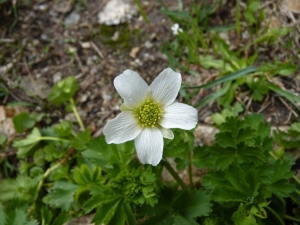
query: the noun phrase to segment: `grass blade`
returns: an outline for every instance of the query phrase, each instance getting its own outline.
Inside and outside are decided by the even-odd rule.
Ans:
[[[283,90],[279,87],[276,85],[270,83],[269,85],[269,89],[276,93],[277,94],[283,97],[289,101],[300,111],[300,109],[297,104],[298,103],[300,103],[300,96],[297,96],[287,91]]]
[[[200,107],[207,104],[212,101],[224,95],[229,89],[231,85],[231,82],[227,82],[223,87],[216,92],[206,97],[202,100],[199,102],[194,106],[195,108]]]
[[[255,67],[251,66],[233,73],[222,77],[206,84],[198,86],[188,87],[188,86],[183,88],[190,89],[194,89],[209,88],[225,82],[234,80],[244,76],[250,73],[258,71],[257,70]]]

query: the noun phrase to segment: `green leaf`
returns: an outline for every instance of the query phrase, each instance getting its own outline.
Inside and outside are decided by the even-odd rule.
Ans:
[[[3,210],[3,207],[1,203],[0,204],[0,225],[5,225],[6,220],[6,216]]]
[[[76,137],[72,139],[71,143],[74,148],[80,150],[84,149],[85,144],[89,142],[90,140],[90,130],[88,127],[87,129],[79,133],[75,136]]]
[[[210,176],[205,175],[203,179],[203,185],[209,187],[207,188],[212,188],[212,198],[216,201],[222,202],[223,201],[227,202],[228,201],[242,201],[246,202],[249,197],[254,198],[258,195],[261,185],[257,176],[254,170],[249,170],[249,165],[245,165],[238,166],[231,166],[226,170],[222,173],[210,173],[209,172]],[[224,178],[222,180],[215,176],[220,176]]]
[[[104,176],[101,176],[101,169],[102,168],[94,166],[93,171],[85,164],[82,164],[80,168],[76,168],[74,171],[74,179],[77,184],[80,185],[80,186],[76,192],[75,197],[77,201],[79,201],[79,197],[86,192],[88,192],[89,191],[91,186],[94,185],[100,185],[106,181],[104,180],[106,180]]]
[[[113,221],[111,220],[116,220],[116,216],[119,219],[116,225],[118,224],[123,225],[125,224],[126,216],[124,217],[125,212],[118,209],[122,206],[119,205],[122,205],[122,199],[118,198],[120,197],[116,197],[114,198],[108,199],[100,204],[92,221],[93,222],[97,225],[105,224],[109,224],[114,225],[114,223],[110,223]]]
[[[145,222],[145,225],[155,224],[159,225],[163,225],[184,224],[194,225],[199,224],[195,221],[197,217],[206,216],[211,212],[211,208],[210,197],[207,191],[199,190],[192,191],[190,194],[186,191],[179,191],[175,189],[169,188],[165,188],[161,191],[158,204],[153,208],[145,208],[146,211],[150,218]]]
[[[70,100],[74,95],[78,89],[79,85],[77,80],[72,76],[71,76],[62,80],[53,86],[53,87],[50,94],[49,95],[48,100],[54,104],[58,106],[65,102]]]
[[[245,68],[231,74],[224,76],[206,84],[200,86],[188,87],[184,87],[188,89],[193,88],[199,89],[204,88],[208,88],[213,87],[219,84],[234,80],[235,80],[248,74],[256,71],[256,68],[251,66],[246,68]]]
[[[41,210],[42,224],[47,224],[45,225],[51,224],[51,221],[53,217],[52,211],[48,208],[50,207],[44,206],[43,206]]]
[[[7,139],[5,135],[0,134],[0,146],[1,146],[5,143]]]
[[[295,184],[291,184],[290,185],[289,180],[294,174],[294,172],[290,170],[293,162],[285,160],[281,162],[280,160],[277,160],[274,165],[274,171],[271,177],[271,182],[266,184],[266,189],[275,194],[281,197],[286,197],[290,193],[296,190]]]
[[[15,212],[15,216],[11,221],[9,224],[16,225],[25,224],[27,222],[26,219],[27,216],[25,211],[21,209],[16,209]]]
[[[256,80],[255,78],[251,77],[250,76],[248,80],[247,78],[247,83],[249,87],[253,92],[252,93],[252,97],[254,101],[262,101],[263,97],[269,92],[269,82],[264,78],[260,77]]]
[[[59,225],[64,224],[69,221],[71,217],[70,216],[68,212],[64,212],[62,211],[55,219],[51,225]]]
[[[17,148],[18,150],[17,154],[19,158],[23,158],[27,156],[30,151],[34,149],[41,139],[41,134],[39,130],[35,127],[30,134],[26,136],[26,138],[19,140],[15,140],[13,143],[13,147]]]
[[[98,138],[93,138],[90,142],[85,145],[85,151],[82,152],[83,157],[90,160],[96,165],[101,167],[103,171],[107,172],[109,177],[116,177],[122,170],[126,170],[128,168],[128,164],[132,161],[133,155],[135,152],[134,145],[132,141],[126,142],[122,144],[107,144],[105,140],[104,135],[103,135]]]
[[[278,85],[272,84],[270,82],[269,87],[269,89],[273,91],[277,94],[285,98],[289,101],[294,105],[296,109],[300,110],[300,108],[299,108],[297,103],[299,103],[300,101],[300,100],[299,96],[297,96],[289,92],[284,90],[277,86]]]
[[[288,63],[283,64],[277,69],[277,73],[280,75],[285,76],[289,76],[293,74],[298,70],[298,66],[296,65],[294,65],[290,62],[286,62]]]
[[[0,193],[1,193],[0,197],[0,201],[5,202],[11,200],[15,198],[20,198],[24,200],[31,201],[36,189],[36,187],[37,183],[38,185],[39,177],[31,178],[23,174],[19,176],[15,179],[4,179],[0,181]]]
[[[239,103],[235,103],[233,107],[229,106],[225,107],[226,108],[222,110],[221,115],[220,113],[216,113],[212,114],[212,120],[218,125],[224,123],[227,117],[238,116],[241,111],[242,113],[243,109],[243,108],[241,104]]]
[[[154,194],[155,180],[156,178],[154,173],[151,172],[151,167],[148,167],[147,170],[142,170],[141,168],[137,169],[130,169],[132,170],[127,169],[118,174],[117,177],[111,180],[111,186],[115,192],[121,196],[128,202],[133,203],[137,205],[141,205],[145,203],[154,206],[155,203],[157,203],[157,197],[155,193]]]
[[[26,112],[23,112],[14,117],[13,120],[14,126],[17,133],[21,133],[28,129],[33,127],[35,124],[35,120],[31,118],[30,114]]]
[[[240,204],[240,205],[237,211],[233,214],[232,219],[234,221],[235,225],[257,225],[255,217],[250,213],[249,214],[247,210],[244,205],[245,204]]]
[[[62,209],[64,211],[68,211],[71,207],[74,201],[74,195],[78,187],[78,185],[66,181],[60,180],[54,183],[54,184],[50,189],[48,195],[43,198],[43,201],[51,206],[51,207],[58,208]]]
[[[5,209],[6,217],[6,224],[9,225],[34,225],[38,225],[38,223],[36,220],[28,218],[28,214],[29,206],[27,201],[17,200],[19,199],[13,199],[13,200],[9,202],[6,206],[6,211]]]

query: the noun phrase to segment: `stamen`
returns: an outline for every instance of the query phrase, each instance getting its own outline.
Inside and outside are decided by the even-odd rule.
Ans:
[[[159,105],[152,100],[153,99],[148,99],[148,100],[135,110],[136,116],[136,117],[139,121],[139,122],[142,127],[154,127],[157,125],[161,118],[162,112],[163,112]]]

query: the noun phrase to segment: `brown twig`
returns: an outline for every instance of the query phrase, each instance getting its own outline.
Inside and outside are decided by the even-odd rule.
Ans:
[[[90,43],[93,49],[97,52],[101,59],[105,58],[104,57],[104,55],[103,54],[93,41],[90,41]]]

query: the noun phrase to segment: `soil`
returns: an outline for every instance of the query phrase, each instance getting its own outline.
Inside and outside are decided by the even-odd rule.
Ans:
[[[50,113],[53,121],[63,118],[74,119],[73,115],[67,114],[63,108],[56,108],[44,103],[52,85],[65,77],[72,75],[76,77],[80,84],[80,89],[76,96],[80,114],[86,125],[90,126],[93,132],[99,135],[103,126],[108,118],[113,118],[118,111],[121,100],[113,86],[113,78],[120,74],[126,69],[131,69],[138,72],[149,84],[164,68],[168,67],[168,57],[161,53],[161,48],[173,38],[171,30],[171,22],[166,15],[162,13],[162,5],[157,1],[142,1],[142,6],[150,22],[148,25],[138,11],[130,21],[118,25],[106,26],[99,24],[97,15],[107,4],[108,0],[85,1],[40,1],[25,1],[17,2],[15,6],[16,15],[10,1],[1,4],[0,35],[1,40],[0,51],[0,70],[1,86],[11,92],[11,96],[2,99],[2,105],[15,101],[27,102],[37,105],[29,110]],[[265,114],[267,120],[271,121],[275,125],[280,125],[288,123],[298,115],[294,112],[275,96],[268,96],[263,103],[250,103],[247,111],[260,111]],[[215,72],[201,69],[202,77],[192,76],[181,71],[184,81],[190,86],[200,85],[214,76]],[[221,110],[215,103],[199,109],[199,121],[203,123],[211,123],[210,114]],[[216,14],[216,18],[210,23],[220,23],[224,16],[234,17],[231,11],[227,10],[219,10]],[[165,0],[163,3],[171,10],[178,10],[177,1]],[[206,96],[210,91],[201,91],[195,97],[195,101]],[[191,1],[185,0],[182,5],[187,8]],[[74,21],[72,25],[66,25],[72,16]],[[298,88],[300,81],[295,81]],[[268,107],[263,106],[270,102]],[[229,1],[229,5],[235,6]],[[134,6],[134,2],[129,2]]]

